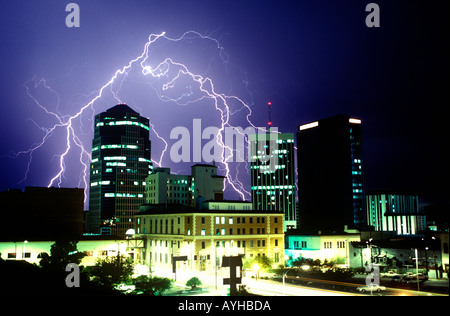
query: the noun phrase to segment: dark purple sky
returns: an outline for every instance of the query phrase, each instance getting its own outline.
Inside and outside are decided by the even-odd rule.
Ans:
[[[168,57],[184,65],[194,73],[211,79],[218,94],[239,97],[252,111],[251,121],[257,126],[264,126],[268,117],[266,103],[272,101],[272,122],[283,132],[295,132],[298,125],[337,114],[347,114],[362,119],[364,126],[367,188],[416,190],[423,197],[448,197],[448,134],[445,116],[449,103],[448,92],[449,82],[448,17],[441,1],[377,1],[381,12],[381,28],[368,28],[365,23],[367,1],[251,1],[247,0],[173,1],[74,1],[80,6],[80,28],[67,28],[65,7],[70,1],[25,0],[4,2],[0,15],[1,63],[0,149],[1,173],[0,190],[28,185],[47,186],[59,172],[61,156],[66,150],[68,119],[94,99],[117,71],[142,54],[150,34],[166,33],[167,37],[174,39],[191,30],[215,39],[201,38],[193,33],[176,42],[162,39],[151,46],[148,63],[152,68]],[[119,76],[84,113],[72,121],[73,134],[90,154],[92,135],[92,116],[118,103],[114,95],[150,120],[165,139],[176,125],[191,128],[193,118],[201,118],[203,126],[218,126],[220,121],[212,98],[190,103],[202,95],[194,82],[188,78],[180,79],[173,89],[163,90],[164,81],[142,75],[140,65],[136,63],[125,76]],[[71,149],[64,160],[66,172],[53,183],[66,187],[84,186],[81,153],[71,136]],[[245,127],[248,111],[242,104],[229,99],[231,125]],[[190,164],[173,164],[167,153],[162,163],[177,172],[190,173]],[[152,159],[158,160],[164,146],[152,132]],[[54,125],[58,125],[46,139],[46,144],[32,153],[27,152],[12,158],[16,154],[37,146]],[[240,165],[239,177],[249,192],[249,178],[244,167]],[[167,100],[181,97],[183,93],[192,95],[180,99],[178,103]],[[226,198],[239,197],[229,189]]]

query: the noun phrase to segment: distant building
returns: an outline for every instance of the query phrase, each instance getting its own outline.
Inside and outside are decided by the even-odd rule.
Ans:
[[[87,219],[87,230],[91,233],[111,234],[124,237],[127,230],[133,227],[133,215],[138,212],[140,206],[144,201],[145,178],[152,172],[151,153],[151,146],[149,138],[149,120],[141,116],[125,104],[119,104],[95,116],[94,137],[92,145],[92,158],[90,172],[89,213]]]
[[[151,174],[145,179],[145,202],[149,204],[161,204],[165,203],[174,204],[181,204],[189,206],[196,206],[201,208],[204,201],[223,201],[223,184],[224,176],[217,175],[217,168],[215,165],[203,164],[196,164],[191,167],[192,175],[178,175],[170,173],[170,168],[155,168]]]
[[[400,235],[412,235],[424,232],[426,228],[426,220],[425,216],[421,211],[419,207],[419,199],[417,195],[408,193],[389,191],[369,191],[366,196],[367,224],[376,231],[390,231]]]
[[[299,215],[298,217],[299,227],[304,233],[331,232],[339,230],[346,225],[350,228],[364,229],[366,225],[364,159],[363,133],[361,120],[343,115],[339,115],[299,126],[297,134]]]
[[[197,271],[208,270],[213,271],[217,267],[221,268],[223,256],[243,255],[246,259],[261,256],[266,256],[272,258],[275,266],[284,262],[284,247],[283,214],[278,212],[231,211],[200,210],[195,208],[177,204],[165,205],[159,205],[143,205],[140,212],[135,216],[136,226],[136,236],[146,240],[146,248],[140,256],[142,265],[150,265],[155,271],[172,270],[172,257],[186,257],[185,261],[176,263],[178,269],[185,271]]]
[[[194,205],[194,201],[191,176],[187,175],[178,175],[170,173],[170,168],[154,168],[153,172],[145,180],[146,185],[145,188],[145,203],[150,204],[162,204],[166,203],[175,204],[181,204],[193,206]]]
[[[0,240],[6,241],[43,240],[52,240],[72,238],[76,239],[83,235],[84,198],[84,189],[72,188],[25,187],[25,190],[9,190],[4,192],[0,192],[0,204],[3,211],[0,220]]]
[[[194,199],[200,203],[204,201],[212,200],[219,201],[223,200],[224,176],[217,175],[217,168],[215,165],[203,164],[196,164],[191,167],[192,182],[193,184]]]
[[[271,133],[265,134],[256,134],[250,135],[250,145],[256,152],[252,153],[251,162],[251,193],[253,208],[258,211],[275,211],[282,212],[285,216],[285,230],[296,227],[297,222],[296,201],[295,173],[294,150],[294,135],[289,133],[276,134],[276,140],[271,139]]]

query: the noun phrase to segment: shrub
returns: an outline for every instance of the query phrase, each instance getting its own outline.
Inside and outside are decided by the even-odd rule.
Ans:
[[[190,286],[192,290],[196,288],[197,286],[201,286],[202,284],[202,282],[197,278],[199,277],[193,277],[187,281],[186,286]]]

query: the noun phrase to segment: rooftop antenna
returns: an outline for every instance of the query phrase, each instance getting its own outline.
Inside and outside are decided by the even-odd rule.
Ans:
[[[271,124],[272,126],[271,113],[271,107],[272,103],[269,101],[268,103],[267,101],[269,116],[269,122],[268,120],[269,131],[270,133]]]

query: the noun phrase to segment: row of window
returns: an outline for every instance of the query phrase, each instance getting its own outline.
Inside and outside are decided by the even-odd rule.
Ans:
[[[307,248],[307,241],[294,241],[293,244],[293,249],[303,249]],[[333,247],[333,242],[331,241],[324,241],[323,244],[323,248],[326,249],[332,249]],[[339,249],[345,249],[346,247],[346,241],[337,241],[336,243],[336,247]]]
[[[323,248],[326,249],[332,249],[333,247],[333,242],[329,241],[325,241],[324,243],[323,241]],[[342,249],[346,248],[346,241],[338,241],[337,240],[336,245],[338,249]]]
[[[236,234],[239,235],[246,235],[246,228],[237,228],[236,230]],[[224,228],[216,228],[216,235],[225,235],[226,229]],[[265,228],[256,228],[256,234],[265,234],[266,232]],[[249,228],[249,233],[250,235],[254,234],[254,228]],[[234,232],[233,228],[229,228],[229,235],[233,235],[233,231]],[[206,234],[206,230],[204,229],[203,228],[201,232],[203,236],[204,235]],[[278,234],[278,228],[275,228],[275,234]]]
[[[250,224],[253,224],[255,220],[257,224],[265,224],[265,217],[256,217],[256,221],[253,217],[249,217],[248,220]],[[217,216],[216,218],[215,216],[215,223],[218,224],[225,224],[226,220],[226,217],[222,216],[222,217]],[[246,224],[246,217],[236,217],[236,223],[239,224]],[[230,224],[230,225],[234,223],[234,221],[233,217],[229,217],[228,220],[228,224]],[[202,216],[201,220],[201,224],[206,224],[206,218]],[[278,223],[278,218],[274,216],[274,223]]]
[[[246,240],[239,240],[235,242],[237,243],[232,242],[231,246],[232,248],[235,244],[237,248],[243,248],[247,247],[252,248],[256,247],[258,248],[262,247],[266,247],[266,239],[260,240],[248,240],[248,244]],[[180,241],[174,242],[176,241],[160,240],[154,240],[155,244],[155,247],[175,247],[180,248],[181,243]],[[220,247],[225,248],[225,241],[216,241],[216,247]],[[201,249],[206,249],[206,242],[202,240],[201,245]],[[278,239],[274,239],[274,245],[278,247]],[[153,244],[153,240],[149,240],[149,245],[152,246]]]
[[[255,234],[266,234],[265,228],[259,228],[253,229],[255,228],[249,228],[249,235]],[[237,228],[236,230],[236,234],[239,235],[247,235],[246,228]],[[226,233],[226,229],[224,228],[216,228],[216,232],[215,235],[225,235]],[[202,236],[206,236],[206,229],[201,229],[201,234]],[[229,228],[229,235],[233,235],[234,231],[233,228]],[[278,229],[276,226],[274,229],[274,234],[279,234]],[[191,235],[191,230],[189,229],[188,228],[187,235]]]

